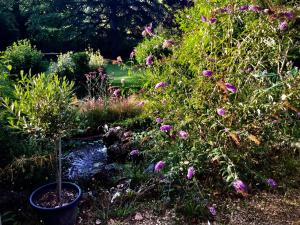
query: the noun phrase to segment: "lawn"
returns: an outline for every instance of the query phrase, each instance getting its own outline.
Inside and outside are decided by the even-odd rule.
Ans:
[[[140,88],[142,85],[142,72],[137,70],[138,69],[129,69],[128,66],[113,64],[108,63],[105,67],[106,72],[110,77],[112,86],[115,86],[129,88],[135,88],[133,89]],[[121,80],[124,79],[124,84],[123,86]]]

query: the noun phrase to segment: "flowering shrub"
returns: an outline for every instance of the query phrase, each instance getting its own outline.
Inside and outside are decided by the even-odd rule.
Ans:
[[[108,95],[109,80],[107,75],[104,70],[105,69],[99,68],[98,67],[97,71],[87,73],[86,75],[85,73],[86,81],[86,86],[89,98],[106,98]]]
[[[99,50],[95,51],[92,49],[88,49],[86,52],[86,53],[89,57],[89,61],[88,64],[91,71],[97,70],[98,69],[104,65],[104,59]]]
[[[160,38],[159,34],[148,38],[136,48],[137,61],[143,63],[150,54],[155,55],[154,64],[147,68],[145,72],[148,80],[145,96],[148,101],[145,105],[146,113],[154,119],[163,118],[163,124],[157,124],[155,129],[163,131],[156,141],[150,148],[156,159],[164,160],[169,171],[176,176],[186,176],[186,172],[182,175],[182,171],[187,171],[193,168],[196,176],[205,174],[211,170],[221,175],[224,181],[233,186],[240,193],[246,193],[246,182],[249,177],[264,183],[265,179],[264,174],[257,174],[256,167],[265,163],[268,159],[262,156],[272,155],[273,150],[279,148],[283,151],[299,138],[300,134],[297,130],[300,121],[298,116],[300,109],[300,74],[298,69],[293,67],[293,60],[300,43],[296,37],[297,31],[294,25],[295,15],[292,8],[279,7],[269,8],[251,4],[244,1],[232,2],[226,5],[226,1],[219,5],[208,3],[204,1],[197,1],[194,7],[183,10],[177,18],[182,34],[182,38],[175,40],[176,46],[172,47],[172,54],[163,60],[154,54],[154,46],[162,45],[165,38]],[[183,135],[181,131],[186,131],[189,135]],[[263,159],[258,162],[255,158]]]
[[[66,52],[68,53],[58,55],[57,62],[51,62],[49,70],[51,73],[55,73],[62,77],[64,76],[68,78],[68,80],[75,82],[76,90],[76,94],[81,97],[86,95],[85,89],[86,83],[91,84],[91,79],[86,80],[88,73],[90,78],[93,77],[100,77],[95,75],[90,75],[94,73],[98,75],[98,70],[103,66],[104,60],[99,51],[94,51],[91,49],[89,49],[84,52]],[[86,94],[91,94],[90,92]],[[99,84],[95,84],[96,86]]]
[[[154,37],[144,39],[144,42],[140,43],[136,48],[134,52],[134,56],[136,60],[139,64],[146,65],[152,65],[155,61],[156,60],[161,59],[165,57],[171,53],[171,46],[173,45],[171,40],[167,40],[160,36],[152,36]]]

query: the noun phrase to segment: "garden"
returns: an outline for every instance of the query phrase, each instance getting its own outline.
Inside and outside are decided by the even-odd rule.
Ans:
[[[0,0],[0,144],[0,225],[83,225],[106,224],[110,225],[133,224],[231,224],[236,225],[299,224],[300,218],[300,3],[292,0],[274,0],[244,1],[226,0],[206,1],[202,0],[130,1],[50,1],[10,0],[10,6]]]

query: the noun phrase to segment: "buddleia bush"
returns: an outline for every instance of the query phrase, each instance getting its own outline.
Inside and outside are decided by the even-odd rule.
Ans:
[[[295,23],[298,14],[295,9],[282,6],[261,6],[242,1],[221,1],[215,2],[197,1],[194,7],[185,9],[178,14],[177,19],[182,35],[175,43],[170,56],[161,60],[154,58],[150,68],[147,64],[145,75],[147,79],[145,97],[148,101],[145,106],[147,114],[157,122],[156,129],[162,134],[150,148],[157,159],[163,158],[166,163],[167,170],[177,175],[186,176],[187,169],[192,167],[198,176],[205,175],[220,174],[224,181],[231,184],[242,179],[252,178],[261,181],[265,179],[267,175],[274,175],[269,171],[264,174],[259,174],[257,168],[267,163],[267,157],[273,160],[275,149],[279,149],[282,153],[300,138],[299,126],[300,108],[299,82],[300,78],[299,70],[293,66],[295,57],[299,57],[299,43],[297,39],[297,29]],[[138,55],[144,44],[149,42],[148,38],[136,48]]]

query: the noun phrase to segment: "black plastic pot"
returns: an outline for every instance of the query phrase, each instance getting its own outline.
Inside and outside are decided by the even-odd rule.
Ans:
[[[36,200],[38,199],[44,194],[51,190],[55,190],[57,183],[51,183],[38,188],[31,195],[29,201],[30,199],[30,204],[38,213],[41,219],[44,221],[45,225],[74,225],[76,222],[77,215],[78,211],[78,207],[77,207],[82,194],[81,190],[79,186],[73,183],[67,182],[63,182],[62,184],[62,188],[66,188],[71,189],[77,192],[77,198],[72,202],[66,205],[60,207],[54,208],[47,208],[41,207],[35,204]]]

